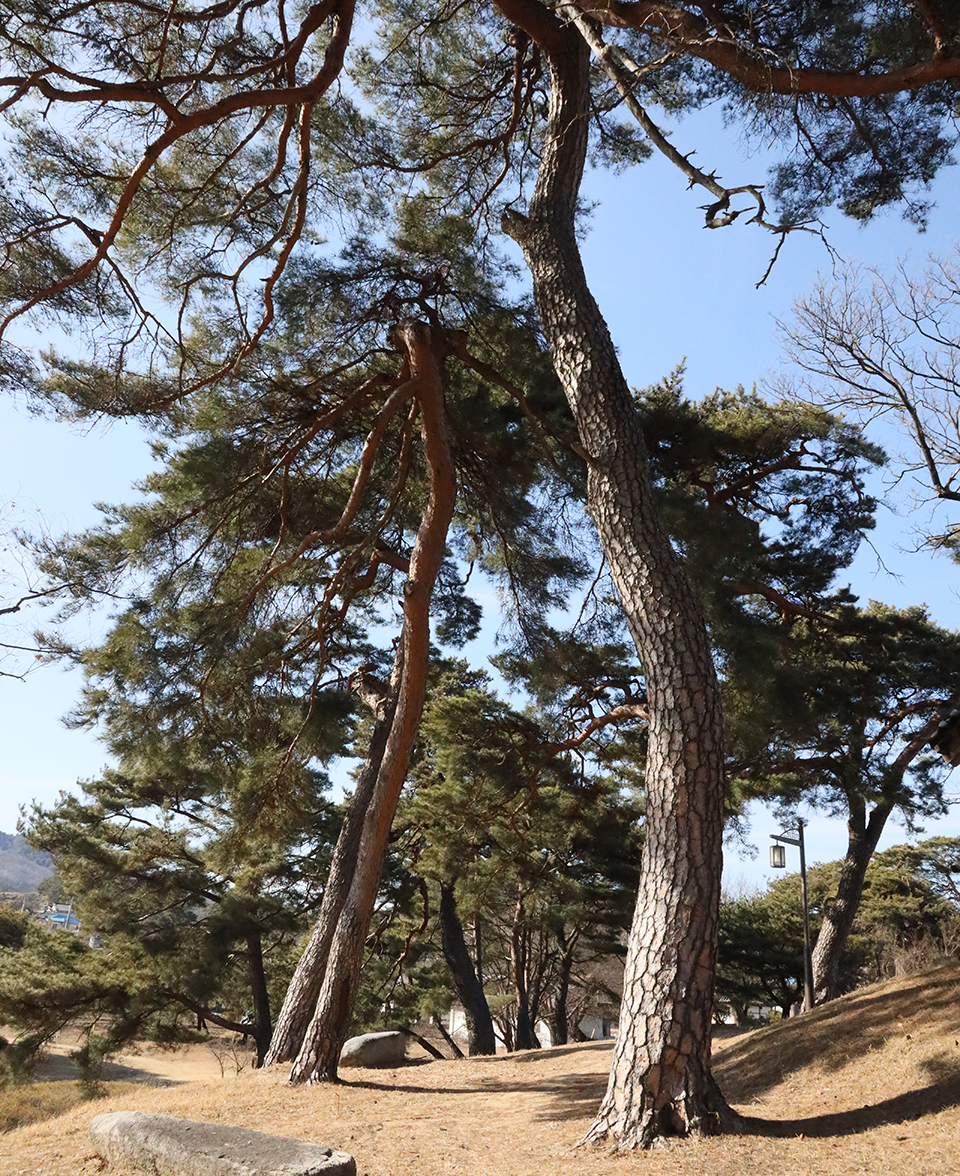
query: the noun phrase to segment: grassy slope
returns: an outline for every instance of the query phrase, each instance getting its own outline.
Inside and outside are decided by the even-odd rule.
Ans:
[[[335,1087],[289,1088],[282,1072],[253,1073],[159,1089],[122,1087],[102,1101],[80,1105],[55,1119],[0,1135],[0,1176],[79,1176],[100,1171],[85,1134],[91,1116],[104,1110],[130,1108],[245,1125],[331,1144],[357,1156],[359,1176],[439,1176],[455,1172],[478,1176],[624,1176],[639,1171],[650,1176],[728,1176],[887,1173],[933,1176],[960,1170],[960,966],[863,990],[798,1020],[717,1043],[717,1073],[730,1100],[747,1116],[744,1136],[670,1144],[651,1153],[617,1156],[574,1148],[603,1092],[610,1047],[598,1044],[487,1059],[414,1065],[395,1071],[364,1071]]]

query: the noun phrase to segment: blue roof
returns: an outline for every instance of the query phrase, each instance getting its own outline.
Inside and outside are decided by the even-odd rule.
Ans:
[[[40,917],[45,920],[54,923],[55,925],[73,928],[79,928],[80,924],[78,919],[71,913],[52,911],[46,911],[41,913]]]

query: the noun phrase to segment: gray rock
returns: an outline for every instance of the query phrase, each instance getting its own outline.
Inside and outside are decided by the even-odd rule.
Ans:
[[[339,1067],[358,1067],[375,1068],[394,1067],[404,1064],[406,1055],[406,1035],[398,1030],[364,1034],[348,1039],[342,1047],[339,1062]]]
[[[99,1115],[92,1120],[89,1131],[95,1150],[109,1163],[121,1163],[154,1176],[356,1176],[356,1163],[351,1155],[327,1147],[241,1128],[136,1112],[114,1112]]]

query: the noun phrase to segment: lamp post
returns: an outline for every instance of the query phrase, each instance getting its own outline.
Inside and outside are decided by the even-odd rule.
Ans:
[[[804,937],[804,1011],[808,1012],[814,1007],[815,1001],[814,997],[808,899],[804,839],[804,828],[806,823],[803,819],[797,818],[797,837],[795,838],[783,833],[770,835],[775,843],[770,848],[770,865],[774,868],[786,868],[784,844],[797,846],[799,850]]]

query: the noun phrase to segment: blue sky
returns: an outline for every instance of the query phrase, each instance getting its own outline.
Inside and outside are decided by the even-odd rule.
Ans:
[[[765,285],[756,290],[776,243],[768,233],[743,223],[715,232],[702,228],[705,195],[687,190],[685,178],[659,157],[620,176],[592,175],[586,185],[586,198],[599,202],[583,247],[588,276],[618,344],[628,380],[638,386],[652,383],[686,358],[688,396],[701,396],[720,386],[762,383],[780,362],[775,320],[788,318],[792,302],[810,287],[818,271],[830,272],[831,256],[815,235],[794,234]],[[134,426],[101,426],[82,431],[33,417],[11,403],[0,401],[0,508],[9,503],[9,517],[33,529],[79,529],[97,520],[92,503],[127,500],[131,484],[149,470],[148,450]],[[0,679],[0,702],[4,719],[4,752],[0,791],[0,830],[13,831],[20,806],[36,798],[47,805],[78,779],[98,773],[104,755],[91,733],[66,731],[59,720],[77,698],[79,676],[44,666],[27,675],[26,680]],[[876,537],[883,564],[868,550],[860,556],[850,576],[855,592],[896,605],[926,603],[938,623],[957,628],[960,568],[941,558],[911,551],[913,522],[905,500],[889,497]],[[833,213],[827,217],[829,242],[843,257],[886,268],[902,257],[919,269],[928,253],[953,250],[960,206],[960,169],[953,168],[939,179],[928,232],[923,236],[894,213],[862,228]],[[673,138],[682,152],[697,148],[696,163],[705,170],[717,169],[724,183],[763,182],[764,159],[745,156],[732,131],[721,132],[717,117],[702,115],[681,122]],[[754,817],[754,840],[762,847],[756,863],[729,853],[725,873],[728,884],[757,884],[765,875],[767,835],[777,829],[773,816],[759,811]],[[828,860],[842,855],[845,836],[842,822],[814,818],[809,831],[808,860]],[[936,832],[960,834],[960,821],[955,816],[938,825]],[[883,844],[904,840],[903,830],[893,827]],[[42,623],[42,611],[33,610],[30,623]]]

